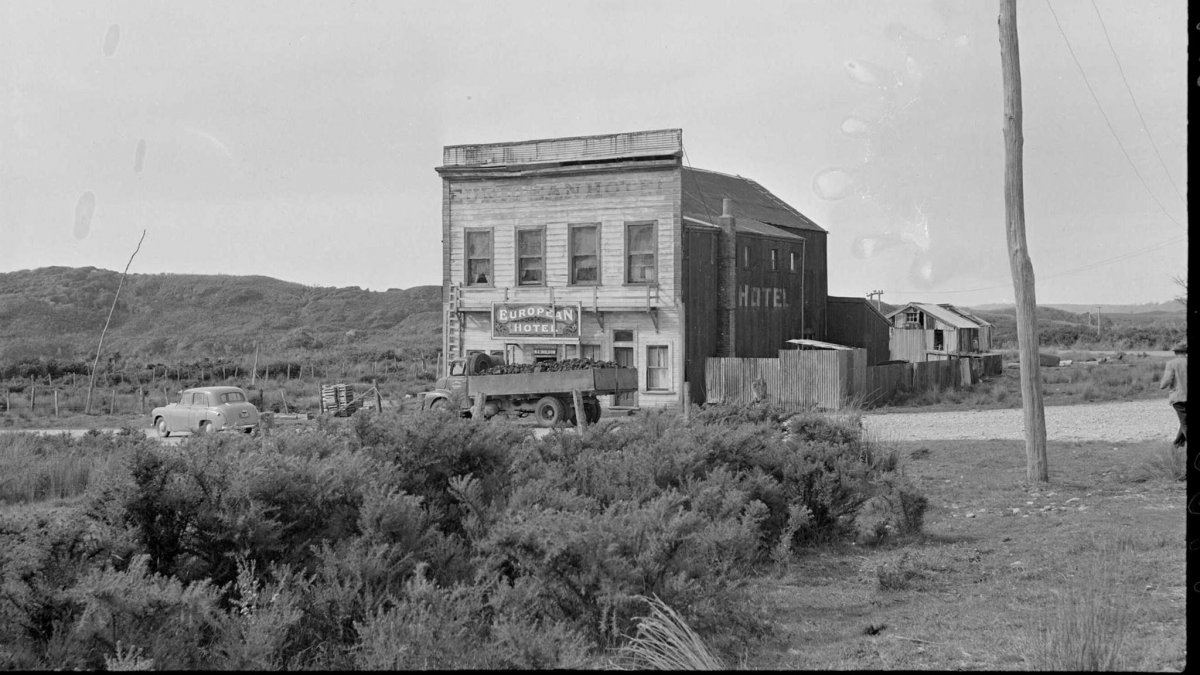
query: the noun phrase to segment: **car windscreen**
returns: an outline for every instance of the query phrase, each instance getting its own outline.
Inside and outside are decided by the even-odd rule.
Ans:
[[[220,398],[222,403],[244,402],[246,398],[244,394],[240,392],[228,392],[221,395]]]

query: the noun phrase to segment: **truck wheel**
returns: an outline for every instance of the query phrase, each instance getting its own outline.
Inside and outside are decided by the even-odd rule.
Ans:
[[[556,426],[564,420],[565,414],[565,409],[563,403],[557,398],[550,396],[546,396],[539,400],[535,407],[535,412],[539,426],[548,427]]]

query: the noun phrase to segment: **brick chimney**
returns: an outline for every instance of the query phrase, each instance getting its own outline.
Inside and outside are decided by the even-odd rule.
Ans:
[[[736,337],[737,281],[737,256],[736,221],[732,213],[734,201],[725,197],[722,201],[722,212],[718,223],[721,230],[718,248],[718,298],[719,318],[717,349],[718,356],[730,357],[735,355]]]

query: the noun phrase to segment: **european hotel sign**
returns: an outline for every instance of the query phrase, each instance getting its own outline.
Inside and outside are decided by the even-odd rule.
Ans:
[[[579,339],[580,333],[581,303],[562,304],[513,303],[492,303],[492,335],[494,339],[546,338]]]

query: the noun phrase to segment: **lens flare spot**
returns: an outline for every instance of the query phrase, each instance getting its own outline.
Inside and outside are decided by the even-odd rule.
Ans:
[[[120,39],[120,29],[118,24],[111,24],[108,28],[104,37],[103,44],[103,52],[106,57],[112,57],[116,52]]]
[[[90,230],[90,226],[95,210],[96,201],[95,196],[90,190],[82,194],[76,203],[75,212],[74,235],[76,239],[82,240],[88,236]]]
[[[853,187],[854,181],[852,174],[843,169],[837,168],[831,168],[820,172],[813,178],[812,190],[819,198],[830,201],[840,200],[849,195]]]
[[[146,143],[145,139],[140,139],[137,144],[135,151],[133,170],[135,174],[140,174],[143,170],[146,151]]]
[[[867,135],[870,130],[870,124],[864,120],[852,116],[846,118],[842,123],[840,129],[843,134],[852,137],[862,137]]]

